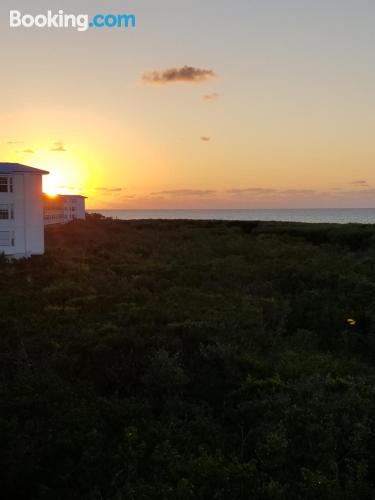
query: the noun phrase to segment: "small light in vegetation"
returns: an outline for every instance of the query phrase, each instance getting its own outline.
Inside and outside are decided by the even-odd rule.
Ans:
[[[355,326],[357,322],[355,319],[349,318],[348,317],[347,322],[350,326]]]

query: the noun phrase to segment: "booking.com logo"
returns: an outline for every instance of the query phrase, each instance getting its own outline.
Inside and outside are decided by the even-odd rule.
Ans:
[[[16,10],[11,10],[9,20],[11,28],[17,28],[21,27],[28,28],[34,27],[41,28],[75,28],[79,31],[86,31],[90,28],[136,28],[136,16],[133,14],[96,14],[90,19],[89,15],[85,14],[65,14],[63,10],[59,10],[56,14],[49,10],[44,14],[30,15],[32,14],[21,14],[21,12]]]

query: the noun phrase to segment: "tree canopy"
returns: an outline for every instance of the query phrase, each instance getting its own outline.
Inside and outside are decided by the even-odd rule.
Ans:
[[[3,499],[78,500],[203,500],[208,499],[253,500],[362,500],[375,499],[375,227],[371,225],[338,225],[250,222],[178,221],[119,221],[90,216],[85,220],[46,229],[47,254],[11,262],[0,257],[0,464],[1,494]]]

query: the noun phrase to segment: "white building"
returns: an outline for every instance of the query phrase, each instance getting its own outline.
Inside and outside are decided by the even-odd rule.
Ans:
[[[85,197],[81,195],[56,195],[54,196],[44,195],[44,224],[46,225],[69,222],[75,219],[85,219]]]
[[[85,219],[85,201],[86,197],[81,195],[59,195],[63,198],[64,206],[64,215],[65,223],[74,219]]]
[[[44,233],[42,187],[42,175],[48,174],[49,172],[16,163],[0,163],[0,253],[16,257],[25,257],[44,253]]]

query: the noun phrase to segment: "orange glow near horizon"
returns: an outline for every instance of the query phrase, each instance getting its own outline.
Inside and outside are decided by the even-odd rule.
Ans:
[[[43,190],[46,194],[54,196],[58,194],[84,194],[89,189],[90,181],[84,162],[79,157],[79,156],[69,152],[58,153],[54,153],[47,151],[41,151],[35,154],[35,158],[28,164],[47,170],[49,174],[43,176]]]
[[[0,81],[2,104],[0,111],[0,161],[17,162],[50,172],[43,179],[43,190],[49,194],[79,194],[87,196],[88,209],[328,208],[375,207],[374,93],[375,69],[373,62],[373,1],[351,2],[343,9],[341,0],[332,0],[328,10],[323,0],[306,3],[303,8],[287,8],[283,2],[275,2],[272,9],[262,0],[237,2],[235,26],[229,23],[230,2],[208,0],[217,14],[213,20],[211,8],[187,7],[182,9],[178,2],[165,1],[171,20],[166,31],[158,2],[140,2],[139,15],[156,21],[150,26],[128,32],[92,30],[85,35],[70,30],[1,30],[1,44],[10,48],[2,59],[2,73],[10,76]],[[154,72],[158,75],[172,75],[171,82],[144,82],[143,75]],[[178,77],[187,65],[192,68],[192,78],[182,82]],[[210,70],[218,77],[198,80],[193,76],[211,74]],[[97,64],[82,64],[82,60],[100,62],[100,72]],[[216,26],[225,26],[226,36]],[[26,8],[29,1],[19,0]],[[150,51],[156,42],[157,51]],[[179,44],[169,43],[178,38]]]

